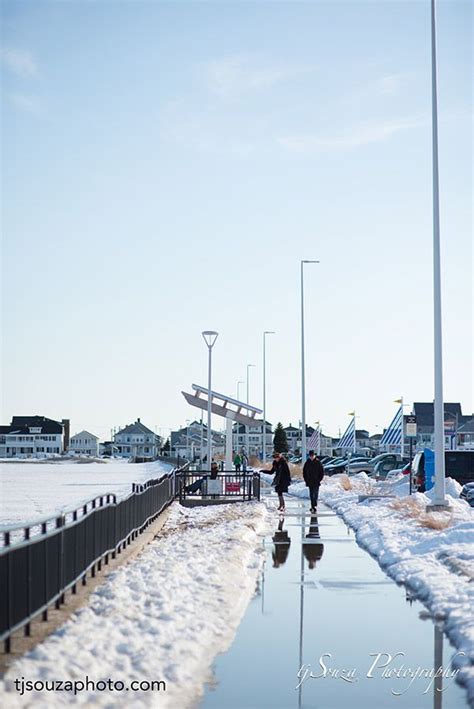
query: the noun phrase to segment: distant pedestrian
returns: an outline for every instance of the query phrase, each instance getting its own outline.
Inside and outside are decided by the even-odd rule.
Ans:
[[[317,507],[320,484],[324,477],[324,469],[320,461],[312,449],[309,453],[309,458],[305,463],[303,469],[303,477],[307,487],[309,488],[311,504],[310,512],[315,512]]]
[[[234,457],[234,464],[236,472],[240,472],[242,460],[240,455],[238,454],[240,453],[236,453]]]
[[[247,471],[248,462],[248,458],[246,453],[244,450],[241,455],[242,469],[245,474]]]
[[[273,464],[270,472],[275,475],[272,483],[279,497],[279,506],[278,511],[285,511],[285,502],[282,494],[288,492],[288,488],[291,483],[291,477],[289,467],[287,462],[280,452],[274,452],[273,457]]]

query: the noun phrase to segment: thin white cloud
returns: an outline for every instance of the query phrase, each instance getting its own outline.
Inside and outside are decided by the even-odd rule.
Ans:
[[[10,48],[3,48],[1,51],[1,58],[4,65],[14,74],[22,78],[36,78],[39,74],[38,67],[32,55],[29,51]]]
[[[209,90],[224,99],[232,99],[240,96],[245,93],[267,88],[315,70],[313,66],[277,64],[265,62],[253,55],[236,55],[208,62],[200,67],[201,73]]]
[[[15,93],[9,95],[9,99],[12,105],[17,109],[25,113],[41,118],[45,117],[45,112],[44,107],[40,99],[35,96]]]
[[[382,77],[375,82],[376,88],[380,94],[385,95],[390,95],[392,96],[398,93],[403,83],[403,74],[393,74]]]
[[[360,124],[352,129],[339,135],[325,136],[310,134],[291,135],[278,138],[278,143],[288,151],[297,154],[301,154],[337,150],[335,151],[355,149],[372,143],[383,142],[400,132],[428,125],[428,119],[420,116],[413,118],[390,120],[373,123]]]

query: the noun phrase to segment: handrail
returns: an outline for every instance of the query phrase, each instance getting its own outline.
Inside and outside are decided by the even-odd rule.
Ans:
[[[12,531],[31,529],[42,525],[49,522],[54,523],[57,519],[82,510],[89,505],[94,507],[94,503],[105,498],[114,498],[110,504],[116,503],[118,497],[117,493],[107,492],[92,498],[88,497],[70,507],[62,508],[53,513],[40,517],[13,524],[0,524],[0,535],[4,535]],[[159,478],[151,478],[143,482],[131,483],[132,487],[132,491],[119,498],[118,502],[128,499],[135,492],[137,487],[145,485],[149,485],[165,478],[172,476],[178,469],[173,468],[172,470],[165,473]],[[0,554],[2,553],[0,547]]]
[[[48,609],[54,602],[58,610],[65,601],[65,592],[70,589],[75,593],[77,584],[82,580],[85,585],[87,574],[90,570],[92,575],[112,558],[135,539],[175,498],[175,470],[159,478],[133,484],[132,492],[127,496],[118,500],[112,493],[108,493],[109,501],[104,503],[107,495],[98,496],[82,507],[83,515],[77,516],[78,508],[69,511],[73,518],[67,523],[63,514],[34,521],[33,527],[40,527],[41,532],[31,537],[29,526],[24,527],[24,538],[17,543],[11,544],[10,533],[15,530],[4,530],[5,545],[0,554],[0,573],[5,578],[3,601],[0,610],[0,640],[5,642],[5,651],[10,652],[12,634],[24,627],[25,635],[30,635],[30,622],[41,614],[47,621]],[[54,529],[47,529],[50,521],[55,521]]]

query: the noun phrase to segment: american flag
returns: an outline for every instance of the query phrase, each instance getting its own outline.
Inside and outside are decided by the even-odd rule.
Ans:
[[[314,431],[307,443],[307,449],[310,450],[314,450],[319,453],[320,447],[320,431],[319,427],[314,430]]]

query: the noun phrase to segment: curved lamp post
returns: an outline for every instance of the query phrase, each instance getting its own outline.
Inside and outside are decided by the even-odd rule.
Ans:
[[[212,349],[218,336],[218,332],[214,331],[203,331],[202,334],[208,348],[209,357],[208,362],[208,404],[207,408],[208,418],[208,430],[207,434],[208,438],[207,445],[207,461],[209,472],[211,469],[212,443],[211,414],[211,391],[212,369]]]

